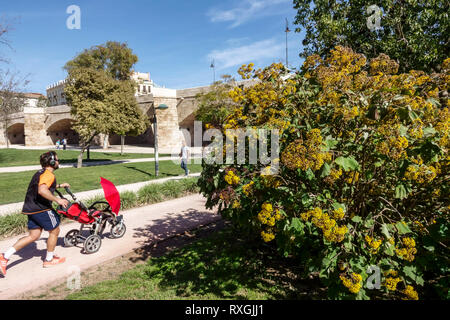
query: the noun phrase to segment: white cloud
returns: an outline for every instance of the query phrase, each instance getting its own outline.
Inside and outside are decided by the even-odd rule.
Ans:
[[[234,66],[239,66],[245,63],[252,62],[261,62],[265,60],[278,61],[283,58],[283,51],[285,47],[284,43],[280,43],[273,39],[268,39],[249,44],[247,45],[233,48],[229,48],[222,50],[214,50],[208,54],[208,60],[215,60],[215,64],[218,70],[225,69]]]
[[[246,22],[251,19],[256,17],[268,15],[273,14],[272,8],[268,9],[281,3],[292,2],[292,0],[246,0],[241,3],[241,5],[235,8],[227,10],[222,10],[215,8],[210,9],[207,14],[210,18],[212,22],[233,22],[231,28],[236,27]]]

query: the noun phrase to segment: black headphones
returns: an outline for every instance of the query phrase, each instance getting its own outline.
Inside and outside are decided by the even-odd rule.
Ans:
[[[51,152],[50,151],[51,157],[51,158],[49,162],[49,165],[52,167],[54,167],[56,163],[56,161],[53,153]]]

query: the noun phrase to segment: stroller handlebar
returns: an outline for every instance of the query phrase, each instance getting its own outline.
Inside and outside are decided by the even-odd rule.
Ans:
[[[76,199],[75,195],[71,192],[70,188],[66,187],[64,188],[69,195],[75,200],[76,200]]]

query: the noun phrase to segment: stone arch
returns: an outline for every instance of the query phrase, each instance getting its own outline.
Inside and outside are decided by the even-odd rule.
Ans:
[[[194,124],[195,118],[194,113],[191,113],[191,114],[185,117],[179,124],[179,128],[182,132],[184,136],[186,142],[192,146],[193,146],[194,142]]]
[[[7,136],[10,144],[21,144],[25,145],[25,140],[24,123],[20,122],[17,122],[8,127],[7,132]]]
[[[53,122],[47,129],[47,134],[51,139],[54,145],[58,139],[67,138],[67,144],[79,145],[79,136],[77,132],[72,129],[72,125],[74,120],[65,118],[67,119],[63,119]]]
[[[142,145],[154,147],[154,137],[153,126],[149,126],[146,131],[142,134],[138,136],[126,136],[125,138],[125,142],[123,142],[127,145]],[[109,136],[109,140],[108,141],[110,145],[119,145],[121,144],[121,140],[119,135],[115,134]]]

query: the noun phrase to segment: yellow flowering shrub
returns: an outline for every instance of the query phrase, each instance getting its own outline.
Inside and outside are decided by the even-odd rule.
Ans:
[[[284,256],[300,257],[306,272],[316,276],[329,287],[328,296],[335,299],[417,299],[424,292],[432,292],[437,297],[448,299],[448,279],[442,275],[450,272],[448,263],[450,196],[449,171],[450,119],[448,91],[450,80],[450,58],[444,62],[439,74],[413,70],[398,75],[399,65],[384,54],[370,60],[348,48],[338,46],[323,58],[317,55],[307,57],[300,72],[288,74],[281,63],[262,69],[255,69],[253,64],[241,66],[239,73],[243,78],[253,81],[252,85],[230,89],[229,96],[235,103],[220,128],[224,131],[228,128],[278,129],[280,134],[279,144],[279,170],[273,175],[268,175],[268,163],[204,164],[199,184],[210,208],[217,206],[223,217],[276,248]],[[381,289],[368,289],[369,266],[377,266],[382,270]]]

